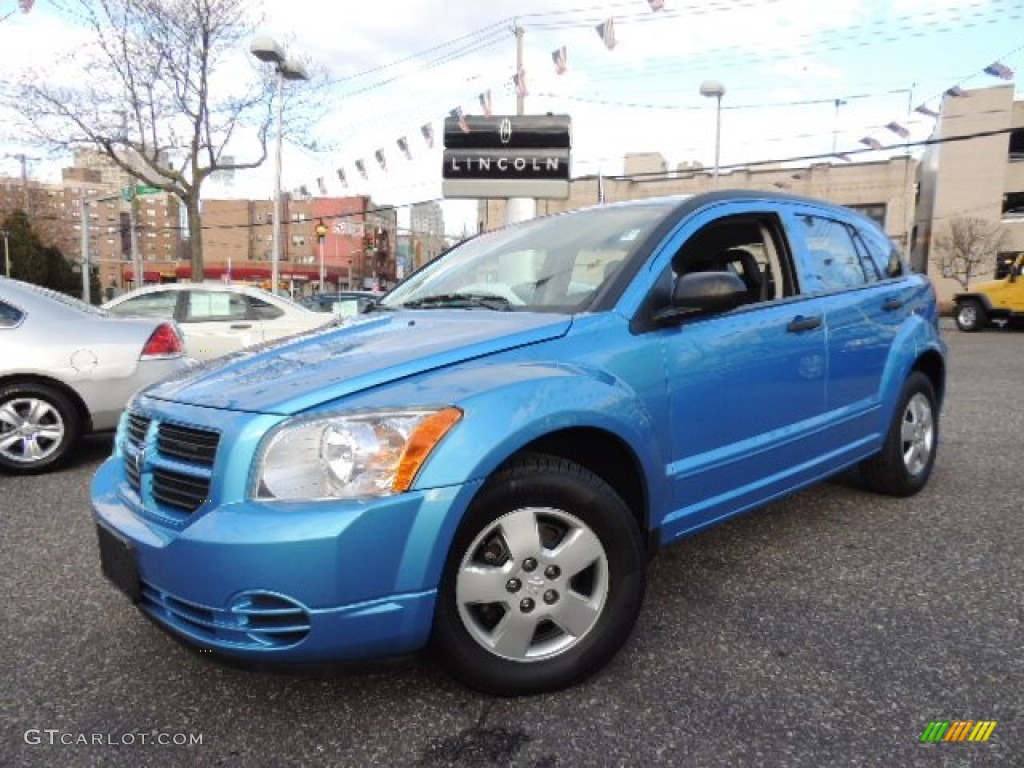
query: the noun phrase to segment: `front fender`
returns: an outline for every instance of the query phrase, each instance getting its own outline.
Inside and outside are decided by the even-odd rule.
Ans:
[[[954,305],[958,305],[969,300],[978,302],[987,312],[991,312],[992,308],[992,303],[990,297],[983,293],[958,293],[953,296]]]
[[[440,487],[486,479],[508,458],[535,440],[562,430],[584,428],[604,431],[622,441],[635,455],[649,485],[649,478],[657,477],[657,467],[664,466],[663,447],[659,441],[658,420],[639,396],[621,381],[604,372],[569,365],[518,362],[453,370],[430,378],[430,385],[464,410],[464,417],[431,455],[416,480],[416,488]],[[653,501],[658,489],[650,488]]]

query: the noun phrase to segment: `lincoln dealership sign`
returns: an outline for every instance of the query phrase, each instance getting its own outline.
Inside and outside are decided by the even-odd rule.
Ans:
[[[569,197],[571,127],[569,115],[532,115],[528,116],[446,117],[444,131],[443,195],[452,198],[565,198]]]

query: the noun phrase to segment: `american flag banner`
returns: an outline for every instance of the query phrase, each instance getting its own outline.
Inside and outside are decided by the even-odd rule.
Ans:
[[[893,121],[886,124],[885,127],[886,128],[904,139],[909,138],[910,134],[909,130],[895,121]]]
[[[453,118],[457,120],[460,130],[466,133],[470,132],[470,129],[467,123],[461,106],[455,108],[450,111],[449,115]]]
[[[327,191],[324,179],[323,177],[318,177],[317,180],[318,189],[320,195],[326,195]]]
[[[382,170],[386,171],[387,169],[386,160],[383,149],[379,149],[375,151],[375,157]]]
[[[420,131],[428,147],[432,148],[434,145],[434,134],[432,126],[429,122],[421,126]]]
[[[480,93],[478,97],[484,115],[488,117],[493,115],[492,106],[491,91],[487,89],[487,91]]]
[[[354,166],[355,164],[356,169],[364,180],[368,179],[367,171],[366,170],[364,161],[361,159],[355,161]]]
[[[664,0],[648,0],[651,10],[656,12],[664,10]]]
[[[939,113],[931,109],[924,104],[921,104],[913,110],[918,113],[926,116],[935,118],[939,117]]]
[[[552,59],[554,63],[557,75],[564,74],[567,70],[567,47],[563,45],[551,53]]]
[[[881,142],[871,137],[865,137],[860,139],[860,143],[874,150],[881,150],[882,146]]]
[[[517,92],[517,96],[524,97],[528,95],[528,91],[526,83],[525,69],[520,69],[518,73],[514,74],[512,80]]]
[[[613,18],[609,18],[603,23],[596,25],[595,29],[597,33],[602,40],[605,46],[610,50],[614,49],[616,43]]]
[[[998,61],[997,61],[984,68],[984,73],[997,77],[1004,80],[1012,80],[1014,76],[1014,72],[1010,68]]]
[[[344,189],[348,187],[346,176],[344,169],[340,168],[337,171],[337,175],[340,183],[341,183]]]
[[[406,137],[403,136],[396,140],[396,143],[399,149],[408,160],[412,160],[412,155]]]
[[[958,98],[967,96],[967,92],[959,86],[955,85],[945,90],[944,94],[948,96]]]

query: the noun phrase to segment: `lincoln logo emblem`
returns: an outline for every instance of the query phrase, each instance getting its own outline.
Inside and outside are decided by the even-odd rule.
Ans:
[[[502,144],[508,144],[511,138],[512,128],[510,119],[506,118],[503,118],[500,124],[499,133],[500,140]]]

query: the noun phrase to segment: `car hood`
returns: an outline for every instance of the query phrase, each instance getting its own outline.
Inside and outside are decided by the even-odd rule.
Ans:
[[[400,311],[364,316],[354,322],[247,349],[200,365],[185,375],[165,381],[145,393],[148,397],[200,406],[263,413],[293,414],[383,383],[517,347],[537,343],[564,335],[571,325],[571,318],[563,315],[442,309],[423,311]]]

